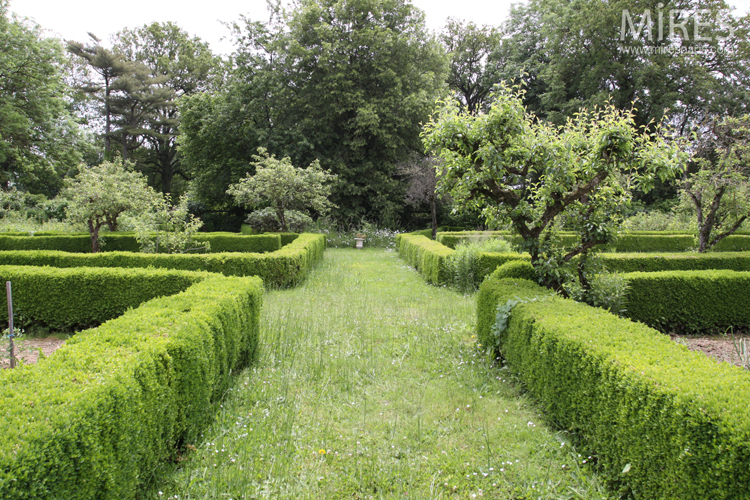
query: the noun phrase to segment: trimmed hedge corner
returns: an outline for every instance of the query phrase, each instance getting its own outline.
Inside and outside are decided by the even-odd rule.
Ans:
[[[26,266],[0,266],[0,282],[12,281],[15,323],[19,328],[29,324],[39,324],[53,328],[67,330],[95,326],[120,315],[130,308],[138,307],[142,303],[157,297],[175,294],[198,282],[218,275],[213,273],[148,269],[59,268]],[[8,323],[7,308],[0,308],[0,322]]]
[[[648,327],[586,305],[557,297],[517,304],[512,310],[500,349],[507,362],[519,376],[531,394],[544,404],[548,415],[562,427],[578,433],[597,456],[603,471],[621,495],[641,498],[720,499],[748,498],[750,451],[750,374],[740,368],[718,363],[673,342],[666,336]],[[493,323],[482,318],[519,293],[528,297],[549,292],[528,281],[507,279],[488,280],[482,285],[478,302],[478,327],[481,339]]]
[[[251,253],[187,254],[166,255],[125,252],[107,252],[95,254],[77,254],[55,251],[10,251],[0,252],[0,265],[44,265],[63,268],[78,267],[89,267],[158,268],[221,273],[227,276],[260,276],[266,285],[271,288],[292,286],[302,281],[315,263],[322,257],[325,247],[325,235],[304,233],[300,235],[291,243],[274,252],[261,254]]]
[[[0,381],[5,389],[0,395],[0,498],[7,500],[34,499],[131,499],[136,497],[140,487],[149,480],[158,463],[173,458],[180,447],[194,442],[211,415],[211,402],[217,400],[229,385],[231,373],[251,361],[257,341],[263,287],[260,279],[216,277],[204,280],[177,295],[154,299],[95,329],[78,334],[52,356],[31,367],[0,372]]]

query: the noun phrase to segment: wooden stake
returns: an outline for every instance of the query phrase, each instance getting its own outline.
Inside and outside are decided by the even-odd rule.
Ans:
[[[10,281],[6,281],[6,289],[8,310],[9,326],[10,352],[10,367],[11,369],[16,367],[14,336],[13,311],[12,304],[12,290]]]

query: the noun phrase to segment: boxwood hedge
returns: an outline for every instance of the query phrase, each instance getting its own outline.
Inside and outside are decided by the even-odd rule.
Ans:
[[[438,284],[446,283],[449,279],[445,264],[445,260],[455,252],[440,243],[420,234],[400,234],[396,236],[396,246],[399,253],[409,264],[417,269],[429,283]]]
[[[147,482],[159,462],[173,458],[180,447],[194,442],[211,414],[211,405],[229,385],[231,373],[249,362],[256,346],[263,289],[261,279],[217,277],[205,280],[176,295],[154,299],[95,329],[78,334],[52,356],[34,366],[0,371],[0,383],[4,388],[0,395],[0,497],[5,500],[28,499],[134,499],[140,487]]]
[[[58,268],[27,266],[0,266],[0,283],[12,281],[15,324],[20,327],[30,324],[38,324],[58,330],[69,330],[98,325],[123,313],[129,308],[136,307],[152,298],[175,294],[198,282],[217,275],[213,273],[149,269]],[[0,322],[8,322],[7,308],[0,306]]]
[[[91,241],[88,233],[59,234],[41,234],[37,233],[32,236],[11,236],[0,233],[0,250],[54,250],[78,253],[91,253]],[[216,232],[212,233],[197,233],[194,238],[197,242],[210,242],[210,253],[239,252],[252,252],[256,253],[271,252],[281,249],[282,243],[282,237],[278,234],[247,235],[225,232]],[[140,247],[133,233],[105,232],[100,234],[100,240],[102,251],[115,251],[140,252]]]
[[[620,276],[629,284],[626,294],[626,316],[663,331],[691,332],[711,330],[725,331],[728,326],[743,327],[750,327],[750,273],[725,270],[710,270],[706,271],[676,271],[625,273]]]
[[[750,373],[739,368],[713,361],[701,353],[694,353],[651,328],[585,305],[557,297],[517,304],[512,310],[500,348],[501,353],[532,395],[541,401],[551,419],[584,439],[587,447],[596,454],[602,469],[620,495],[635,498],[723,499],[748,498],[750,451]],[[485,339],[492,324],[482,317],[493,315],[497,306],[518,295],[530,296],[547,294],[546,290],[529,281],[506,278],[498,281],[489,280],[482,285],[478,302],[478,334]]]
[[[187,254],[176,254],[170,255],[127,252],[106,252],[95,254],[78,254],[56,251],[0,251],[0,265],[44,265],[63,268],[76,267],[90,267],[155,268],[213,272],[231,276],[260,276],[268,287],[284,287],[294,285],[302,281],[315,262],[322,257],[325,246],[325,236],[318,234],[302,234],[291,243],[274,252],[261,254],[249,253]]]

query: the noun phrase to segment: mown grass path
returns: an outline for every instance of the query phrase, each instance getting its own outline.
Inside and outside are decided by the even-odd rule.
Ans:
[[[474,337],[475,298],[427,284],[392,251],[360,250],[330,250],[305,284],[293,290],[268,292],[263,308],[262,329],[258,360],[244,373],[224,400],[215,421],[197,447],[159,487],[158,498],[273,499],[462,498],[605,498],[598,480],[568,443],[565,434],[550,430],[504,369],[488,368]]]

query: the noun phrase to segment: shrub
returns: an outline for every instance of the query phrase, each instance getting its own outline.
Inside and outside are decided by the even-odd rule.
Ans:
[[[90,238],[87,234],[36,234],[31,236],[10,235],[0,234],[0,250],[55,250],[78,253],[91,253]],[[232,252],[271,252],[281,248],[281,240],[279,235],[270,234],[266,235],[242,235],[235,233],[224,233],[216,232],[193,234],[192,239],[200,243],[206,243],[210,245],[211,251],[215,253]],[[114,251],[139,252],[141,248],[134,233],[120,232],[101,232],[99,239],[102,251]],[[161,253],[165,253],[163,247]]]
[[[217,275],[212,273],[148,269],[112,269],[78,268],[62,269],[47,267],[21,266],[0,266],[0,282],[12,281],[15,323],[21,327],[33,324],[39,324],[56,329],[68,330],[94,326],[120,315],[130,308],[136,307],[153,298],[177,293],[198,282]],[[7,308],[0,308],[0,321],[7,323],[8,319]]]
[[[275,210],[270,207],[254,211],[247,216],[245,223],[253,230],[259,232],[279,232],[283,231],[282,224],[278,217]],[[296,233],[301,233],[308,229],[313,223],[312,219],[306,214],[300,211],[294,210],[285,210],[285,217],[289,231]]]
[[[229,385],[232,373],[246,365],[251,359],[256,346],[263,289],[259,278],[208,278],[177,295],[154,299],[97,328],[75,336],[52,356],[32,367],[0,371],[0,381],[5,389],[0,395],[0,497],[5,500],[28,499],[131,499],[136,497],[140,487],[150,479],[159,462],[174,459],[179,448],[195,441],[211,416],[211,402],[217,400]]]
[[[750,273],[725,270],[711,270],[709,271],[671,271],[623,274],[621,278],[628,283],[627,298],[628,307],[625,316],[666,332],[676,331],[689,333],[710,330],[724,332],[729,326],[740,327],[750,327]]]
[[[505,263],[500,266],[491,274],[489,279],[496,280],[504,278],[518,278],[536,282],[536,273],[533,267],[529,261],[521,260],[513,260]]]
[[[262,254],[252,253],[180,254],[172,255],[134,253],[128,252],[107,252],[96,254],[75,254],[53,251],[10,251],[0,252],[0,265],[46,265],[65,268],[72,267],[109,267],[142,268],[148,267],[221,273],[227,276],[260,276],[267,286],[272,288],[292,286],[302,281],[313,265],[322,257],[325,246],[325,237],[307,233],[301,235],[290,244],[274,252]],[[269,235],[279,242],[279,235]]]
[[[644,498],[717,499],[746,498],[750,474],[747,464],[750,459],[750,378],[742,369],[718,363],[675,343],[657,331],[592,307],[557,297],[517,304],[511,311],[500,349],[508,364],[517,374],[529,392],[543,404],[550,419],[579,435],[598,458],[601,468],[620,495]],[[488,338],[492,325],[486,318],[517,295],[529,298],[549,292],[529,281],[507,279],[487,280],[480,288],[478,300],[478,337]]]
[[[445,262],[446,271],[450,279],[450,284],[463,293],[468,293],[476,291],[478,285],[484,277],[479,275],[480,271],[479,258],[481,253],[506,253],[511,252],[511,247],[509,242],[501,239],[477,239],[459,243],[454,252]]]
[[[450,282],[452,279],[446,268],[446,259],[452,255],[454,251],[437,242],[432,240],[428,237],[416,234],[400,234],[396,236],[396,245],[400,256],[419,271],[428,282],[435,284],[444,284]]]

